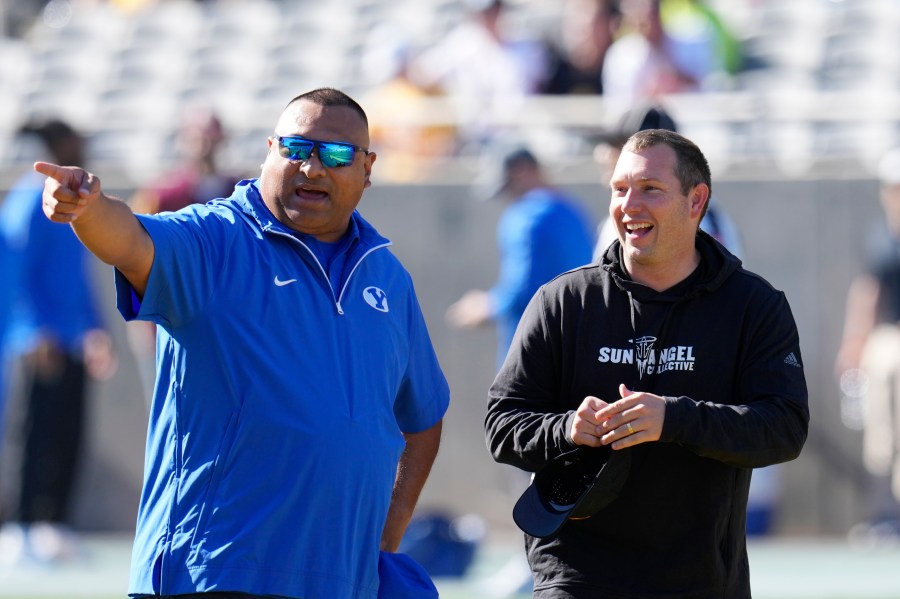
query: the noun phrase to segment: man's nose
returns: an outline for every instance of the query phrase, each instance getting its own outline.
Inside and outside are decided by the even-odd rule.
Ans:
[[[318,148],[309,154],[311,155],[305,160],[301,161],[299,169],[309,178],[314,178],[324,176],[325,172],[325,168],[318,156]]]
[[[629,189],[621,198],[620,203],[623,211],[626,212],[638,209],[640,205],[640,201],[639,194],[632,189]]]

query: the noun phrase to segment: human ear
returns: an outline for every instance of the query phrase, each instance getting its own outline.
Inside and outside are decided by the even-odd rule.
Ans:
[[[691,211],[691,216],[699,218],[707,204],[710,197],[710,187],[703,183],[701,183],[694,186],[689,195]]]

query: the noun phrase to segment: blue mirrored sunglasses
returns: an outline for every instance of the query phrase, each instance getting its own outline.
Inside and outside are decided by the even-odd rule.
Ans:
[[[344,142],[332,142],[309,139],[298,136],[274,136],[278,142],[280,154],[291,161],[303,161],[308,160],[314,150],[323,166],[330,168],[343,167],[352,165],[356,152],[362,152],[368,156],[369,150]]]

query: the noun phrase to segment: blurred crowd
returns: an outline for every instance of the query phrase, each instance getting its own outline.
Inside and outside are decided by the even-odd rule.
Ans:
[[[237,133],[225,150],[224,160],[243,170],[255,166],[242,141],[265,133],[263,115],[275,112],[289,91],[323,84],[350,91],[369,105],[375,145],[389,151],[379,174],[384,181],[423,181],[440,174],[452,158],[479,157],[486,146],[515,129],[552,158],[588,157],[592,148],[583,131],[602,120],[609,124],[640,99],[733,95],[674,110],[692,134],[724,162],[769,158],[780,170],[807,169],[816,158],[850,157],[872,172],[878,156],[899,141],[888,95],[900,80],[890,44],[900,13],[894,0],[858,3],[847,0],[782,3],[771,0],[445,0],[398,3],[356,0],[322,4],[276,0],[34,0],[0,3],[4,67],[0,74],[0,156],[18,158],[21,153],[9,143],[17,122],[57,109],[87,133],[103,161],[123,157],[130,181],[141,185],[166,170],[179,109],[198,98],[215,101],[225,122]],[[867,90],[859,107],[828,95]],[[51,90],[64,84],[74,102],[61,103]]]
[[[380,177],[399,181],[428,179],[444,157],[477,155],[498,137],[510,132],[510,118],[521,113],[524,99],[534,95],[601,95],[623,111],[639,100],[672,94],[727,90],[743,67],[741,47],[733,27],[709,0],[567,0],[558,3],[533,0],[459,0],[432,6],[398,8],[390,13],[387,3],[378,8],[384,14],[363,16],[376,10],[379,4],[347,8],[343,21],[354,21],[346,40],[324,31],[323,40],[351,66],[328,67],[334,57],[312,59],[320,65],[310,67],[310,84],[326,84],[355,91],[370,107],[375,145],[385,151]],[[81,15],[104,9],[136,23],[174,0],[46,0],[0,4],[0,21],[5,35],[39,46],[50,38],[64,36]],[[194,3],[202,10],[228,11],[257,3],[222,0]],[[248,68],[238,78],[236,87],[248,89],[257,76]],[[87,130],[115,127],[108,120],[77,123]],[[555,130],[557,145],[572,145],[568,132]],[[141,51],[148,53],[162,52],[162,39]],[[40,109],[38,102],[23,107],[23,113]],[[303,27],[316,25],[291,15]],[[415,15],[429,11],[436,13],[423,20]],[[192,50],[185,48],[181,58],[189,61]],[[149,96],[154,85],[147,79],[145,93]],[[277,79],[281,67],[268,65]],[[182,69],[173,63],[168,67],[171,72]],[[133,54],[124,47],[114,52]],[[156,102],[160,115],[164,110],[162,103]],[[175,102],[185,101],[186,90]],[[130,90],[114,91],[120,97]]]
[[[421,98],[448,97],[456,101],[454,119],[457,130],[447,127],[377,127],[374,142],[386,149],[391,175],[403,180],[421,174],[437,154],[477,154],[504,133],[504,115],[515,114],[529,95],[601,95],[625,109],[638,101],[661,98],[665,95],[727,89],[729,78],[741,69],[741,53],[737,39],[705,0],[568,0],[559,5],[556,30],[538,29],[528,17],[529,4],[516,5],[508,0],[467,0],[465,17],[434,45],[415,48],[407,32],[396,30],[375,32],[370,41],[370,60],[382,79],[374,79],[369,98],[377,116],[412,112]]]

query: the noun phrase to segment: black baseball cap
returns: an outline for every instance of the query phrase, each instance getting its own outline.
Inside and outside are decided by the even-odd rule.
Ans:
[[[590,136],[595,143],[605,143],[615,147],[621,148],[630,136],[639,131],[651,129],[663,129],[677,132],[677,127],[675,122],[672,118],[661,106],[651,103],[644,103],[625,112],[613,128],[602,130]]]
[[[518,145],[507,148],[501,147],[493,149],[488,158],[490,162],[483,176],[479,178],[479,199],[486,200],[494,199],[502,196],[506,193],[510,183],[510,176],[513,170],[525,164],[534,166],[538,165],[538,160],[528,148],[522,145]]]
[[[631,454],[629,449],[614,451],[608,447],[594,448],[581,446],[552,460],[536,473],[531,483],[518,500],[513,510],[513,518],[518,527],[531,536],[544,538],[555,535],[567,520],[589,518],[611,503],[618,495],[628,476],[631,463]]]

